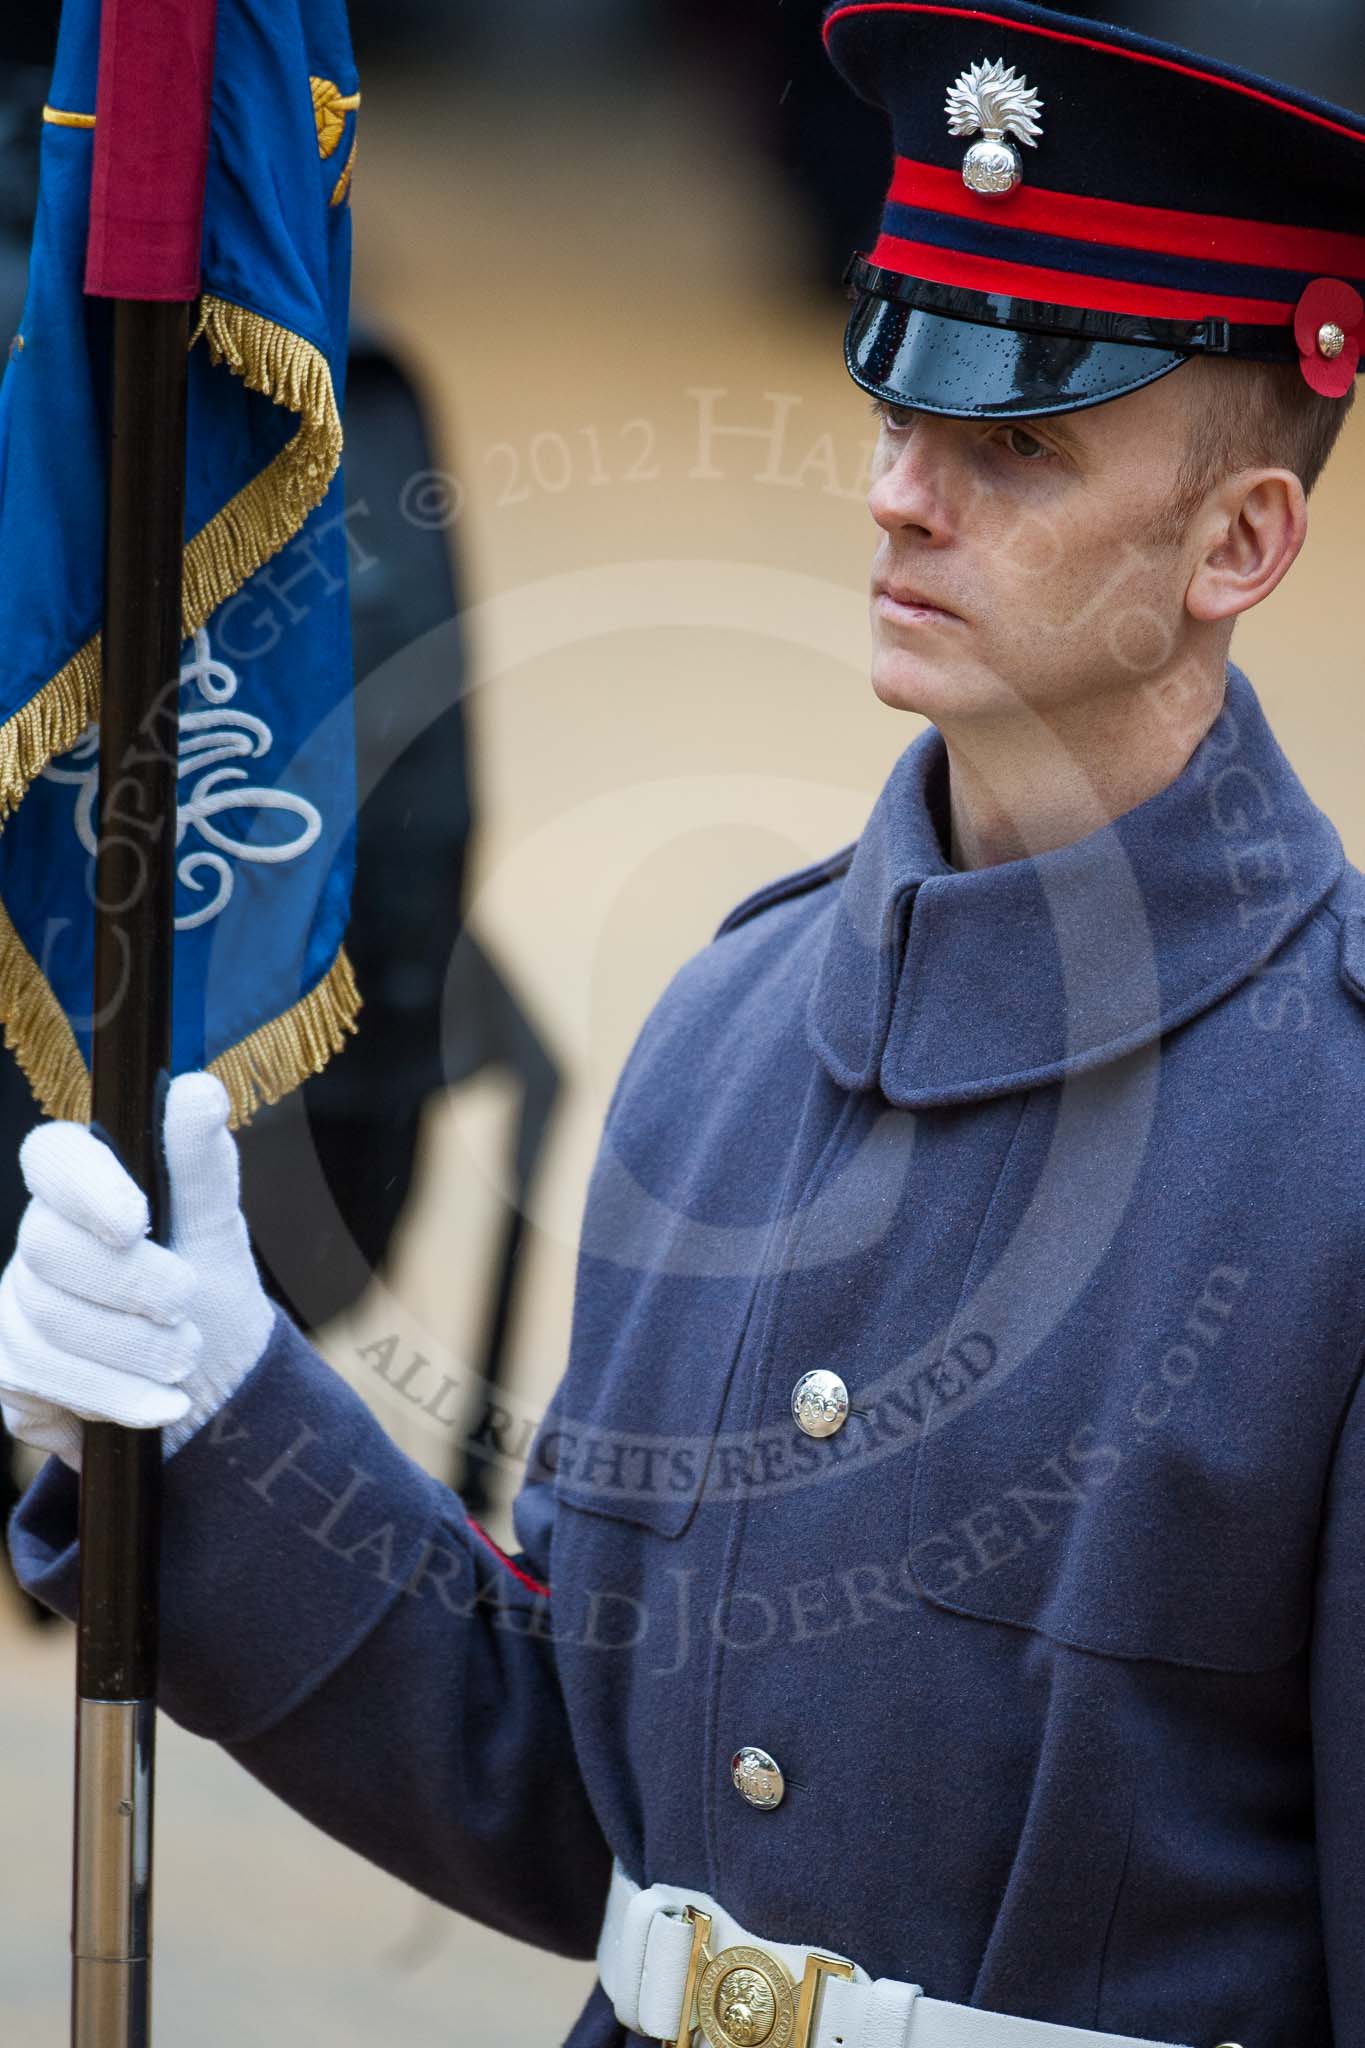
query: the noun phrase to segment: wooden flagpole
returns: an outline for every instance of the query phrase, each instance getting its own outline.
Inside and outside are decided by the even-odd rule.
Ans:
[[[123,1163],[149,1194],[153,1235],[164,1242],[168,1226],[160,1159],[160,1106],[169,1070],[188,318],[184,304],[115,304],[101,726],[92,1115]],[[161,1433],[90,1424],[85,1428],[81,1484],[72,2004],[72,2048],[146,2048],[150,2035],[152,1819],[157,1635]]]
[[[172,975],[189,307],[197,294],[216,0],[103,0],[85,291],[113,301],[96,896],[92,1119],[148,1196],[154,1236],[163,1241],[169,1228],[161,1148],[162,1105],[171,1065]],[[81,1484],[71,2027],[72,2048],[149,2048],[152,1846],[161,1435],[89,1423],[84,1432]]]

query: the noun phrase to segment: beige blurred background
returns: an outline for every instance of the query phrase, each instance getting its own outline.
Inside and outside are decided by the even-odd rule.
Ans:
[[[389,62],[367,74],[354,193],[358,299],[377,311],[423,377],[444,441],[477,681],[470,702],[480,821],[469,912],[562,1061],[567,1091],[532,1205],[512,1347],[512,1394],[532,1412],[549,1394],[565,1357],[578,1210],[607,1094],[635,1031],[669,975],[747,890],[854,837],[911,724],[877,704],[866,683],[865,580],[873,533],[861,492],[873,423],[841,366],[839,297],[811,286],[810,234],[776,169],[745,131],[745,98],[693,62],[652,61],[648,44],[595,82],[590,61],[535,66],[543,92],[515,62]],[[162,1724],[157,1855],[157,2039],[184,2048],[396,2045],[528,2048],[559,2041],[589,1987],[591,1970],[540,1956],[428,1907],[295,1819],[211,1749]],[[386,1388],[362,1347],[390,1339],[461,1368],[472,1354],[500,1202],[510,1094],[491,1082],[436,1102],[426,1126],[422,1170],[390,1271],[325,1346],[403,1444],[435,1472],[450,1468],[452,1437]],[[0,2043],[55,2048],[65,2035],[72,1644],[68,1630],[26,1628],[8,1600],[0,1624]],[[1238,650],[1295,765],[1365,861],[1359,504],[1365,469],[1365,412],[1358,413],[1313,504],[1314,541],[1285,589],[1242,630]],[[509,1466],[493,1527],[505,1540]]]

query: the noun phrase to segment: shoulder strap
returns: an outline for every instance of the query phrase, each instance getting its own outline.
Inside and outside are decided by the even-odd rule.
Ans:
[[[1338,958],[1338,968],[1341,982],[1365,1005],[1365,911],[1349,911],[1342,916]]]
[[[823,860],[763,886],[731,910],[714,935],[719,938],[774,905],[809,892],[842,875],[850,865],[856,841]]]

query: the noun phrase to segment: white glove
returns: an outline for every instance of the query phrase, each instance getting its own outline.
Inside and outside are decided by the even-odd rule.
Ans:
[[[227,1128],[229,1100],[216,1076],[196,1071],[174,1079],[167,1094],[164,1133],[170,1188],[170,1248],[151,1242],[147,1200],[108,1147],[83,1124],[51,1122],[30,1133],[20,1150],[20,1165],[32,1198],[21,1222],[15,1253],[0,1278],[0,1405],[11,1434],[79,1469],[83,1418],[138,1428],[162,1427],[164,1454],[172,1455],[224,1404],[265,1350],[275,1315],[259,1279],[240,1207],[237,1147]]]

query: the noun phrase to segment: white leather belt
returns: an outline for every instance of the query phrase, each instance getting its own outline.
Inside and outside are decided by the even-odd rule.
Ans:
[[[1032,2020],[928,1998],[919,1986],[890,1979],[871,1980],[853,1960],[822,1949],[764,1940],[751,1935],[706,1894],[657,1883],[643,1890],[615,1863],[597,1955],[600,1978],[621,2024],[635,2034],[689,2048],[697,2028],[712,2048],[1182,2048],[1169,2044]]]

